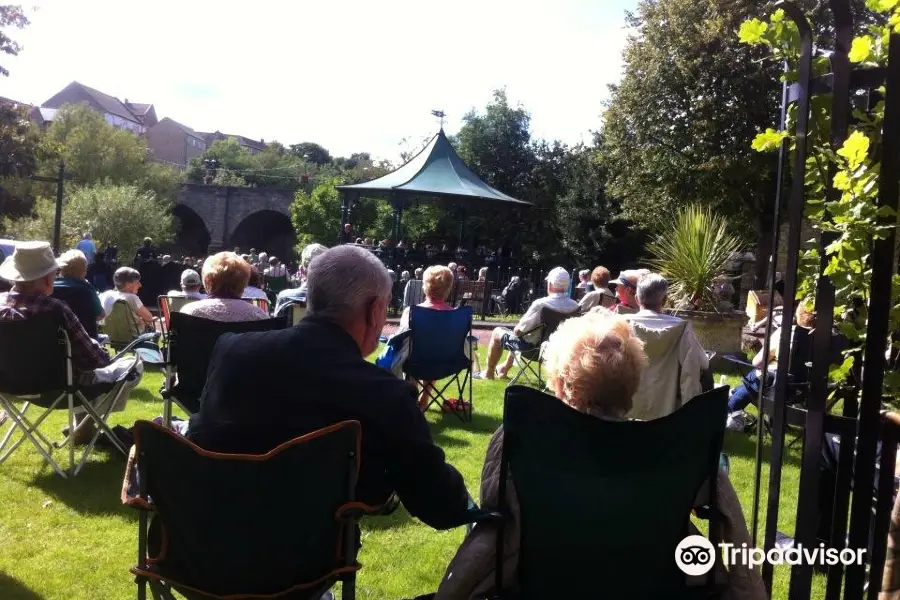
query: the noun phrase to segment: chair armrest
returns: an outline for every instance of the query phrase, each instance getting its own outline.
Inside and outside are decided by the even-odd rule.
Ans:
[[[154,510],[152,502],[140,497],[138,493],[137,464],[136,447],[132,446],[129,452],[122,484],[121,497],[122,504],[140,510],[145,510],[150,511]]]
[[[493,509],[477,508],[479,509],[469,509],[466,513],[467,523],[473,523],[477,524],[484,523],[495,523],[505,521],[505,516],[499,510]]]
[[[744,366],[751,369],[755,369],[754,365],[746,360],[738,357],[738,355],[727,354],[723,354],[722,357],[728,361],[734,364]]]
[[[139,345],[148,342],[156,342],[159,337],[159,333],[155,332],[148,332],[138,336],[117,354],[113,357],[112,362],[114,362],[122,357],[127,353],[133,350]]]
[[[358,521],[364,516],[383,516],[388,515],[394,512],[400,503],[399,497],[394,492],[383,504],[377,505],[369,505],[362,502],[350,502],[345,504],[338,508],[335,517],[338,519],[349,519]]]

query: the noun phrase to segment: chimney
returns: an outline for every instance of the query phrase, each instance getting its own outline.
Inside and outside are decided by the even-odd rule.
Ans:
[[[260,143],[264,145],[265,143],[265,141],[262,137],[260,140]]]
[[[126,97],[124,101],[124,102],[126,105],[129,104],[129,101]]]

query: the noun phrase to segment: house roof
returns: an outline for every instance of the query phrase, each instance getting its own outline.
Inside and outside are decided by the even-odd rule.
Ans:
[[[157,125],[161,124],[165,121],[169,121],[183,131],[187,135],[194,137],[205,142],[206,140],[203,134],[199,133],[195,131],[191,128],[172,119],[168,117],[164,117]]]
[[[152,104],[134,103],[128,102],[127,99],[124,104],[134,115],[142,117],[142,116],[146,115],[153,106]]]
[[[252,148],[261,151],[265,150],[266,144],[259,140],[250,139],[243,136],[223,133],[219,131],[213,132],[198,132],[200,136],[210,142],[217,140],[225,140],[231,138],[236,138],[240,145]]]
[[[36,110],[39,111],[42,120],[46,122],[51,122],[55,119],[58,109],[49,108],[41,107],[37,107]]]
[[[472,172],[458,155],[441,129],[421,152],[399,168],[377,179],[354,185],[338,186],[338,189],[357,191],[366,196],[389,197],[399,192],[424,197],[447,197],[459,199],[499,201],[526,205],[530,203],[516,199],[491,187]]]
[[[80,88],[89,99],[99,108],[105,112],[112,114],[136,123],[141,124],[142,118],[153,105],[130,103],[127,105],[115,97],[75,81],[74,81],[65,88],[60,93],[74,86]],[[136,112],[139,109],[144,112]]]

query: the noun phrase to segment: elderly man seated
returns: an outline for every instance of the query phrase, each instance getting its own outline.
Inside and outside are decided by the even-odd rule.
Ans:
[[[192,269],[186,269],[181,273],[180,280],[180,290],[172,290],[167,293],[168,296],[175,297],[182,297],[194,300],[202,300],[207,298],[207,295],[201,292],[202,282],[199,273]]]
[[[651,271],[644,269],[622,271],[616,279],[611,283],[616,286],[616,295],[619,303],[612,310],[618,314],[635,314],[640,308],[636,295],[638,282],[642,276],[649,274]]]
[[[46,313],[57,314],[69,338],[75,379],[88,400],[92,400],[101,396],[107,390],[100,381],[107,381],[131,367],[137,358],[124,358],[112,364],[106,351],[94,340],[90,338],[78,318],[66,304],[50,296],[60,265],[54,257],[50,244],[46,242],[19,242],[13,255],[5,260],[0,267],[0,278],[12,282],[13,286],[10,292],[0,294],[0,320],[27,320]],[[77,444],[89,443],[96,431],[96,424],[89,418],[80,419],[73,436],[73,441]],[[138,384],[140,377],[130,382],[116,410],[122,410],[130,390]],[[76,408],[76,414],[84,414],[84,409]]]
[[[641,378],[640,386],[633,399],[633,407],[630,417],[645,420],[655,419],[669,414],[702,392],[701,374],[710,367],[707,355],[694,334],[689,322],[662,312],[668,292],[668,282],[658,274],[651,273],[640,278],[636,288],[636,297],[641,309],[637,313],[628,316],[638,336],[642,339],[649,361],[649,366]]]
[[[541,309],[545,307],[561,312],[575,312],[578,308],[578,304],[568,294],[570,279],[568,272],[563,267],[556,267],[550,271],[546,279],[548,296],[534,300],[513,330],[502,328],[494,329],[488,345],[488,354],[486,371],[475,376],[480,379],[492,380],[496,377],[507,378],[514,361],[514,352],[534,349],[541,339],[540,325]],[[506,362],[499,370],[495,370],[504,349],[509,350]]]
[[[391,284],[386,268],[371,253],[353,245],[341,245],[318,255],[310,264],[306,317],[293,327],[271,332],[222,335],[214,348],[199,411],[189,419],[188,437],[207,450],[231,453],[265,453],[283,442],[344,420],[360,421],[363,433],[362,465],[357,484],[357,500],[375,507],[387,502],[395,491],[411,515],[438,529],[452,527],[464,522],[469,497],[461,475],[447,462],[441,449],[434,444],[413,387],[365,359],[377,348],[391,297]]]

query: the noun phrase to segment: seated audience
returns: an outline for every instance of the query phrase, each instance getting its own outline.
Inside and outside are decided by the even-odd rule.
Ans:
[[[780,326],[772,331],[768,358],[764,356],[761,348],[751,361],[755,369],[743,377],[742,384],[733,390],[729,399],[728,406],[729,413],[726,427],[732,431],[742,431],[752,422],[752,418],[745,412],[746,405],[757,402],[760,386],[765,387],[773,385],[777,369],[778,361],[780,340],[783,335],[790,335],[792,341],[794,328],[786,329]],[[815,329],[815,315],[810,301],[800,301],[795,312],[796,326],[809,330]],[[767,371],[764,377],[762,372],[764,366]]]
[[[582,289],[586,289],[590,281],[590,271],[583,269],[585,270],[580,270],[578,274],[579,278],[579,282],[575,288]]]
[[[644,269],[639,270],[626,270],[621,272],[619,276],[612,282],[616,287],[616,294],[618,303],[613,310],[618,314],[632,314],[637,312],[640,308],[636,297],[636,293],[638,281],[642,276],[647,274],[651,271]]]
[[[612,309],[616,306],[616,295],[609,290],[610,275],[609,271],[603,266],[597,266],[590,274],[590,280],[593,290],[586,293],[579,303],[580,312],[586,312],[598,306],[603,308]]]
[[[112,313],[116,301],[125,301],[131,309],[138,322],[148,326],[153,324],[153,316],[137,295],[141,287],[141,275],[137,270],[130,267],[121,267],[115,271],[113,278],[115,289],[100,294],[100,300],[106,316]]]
[[[307,273],[307,277],[298,287],[286,289],[278,293],[276,301],[275,310],[276,315],[280,314],[283,307],[292,301],[305,300],[308,286],[308,268],[314,258],[329,249],[321,244],[310,244],[304,248],[301,254],[301,261],[300,272]]]
[[[660,275],[652,273],[641,277],[638,283],[636,296],[640,307],[638,312],[626,317],[631,321],[638,336],[643,340],[645,351],[649,358],[649,365],[634,396],[632,417],[647,420],[662,417],[672,412],[702,392],[701,374],[709,368],[709,361],[705,351],[697,339],[689,321],[663,313],[668,291],[668,282]]]
[[[200,291],[202,283],[200,276],[194,269],[186,269],[181,273],[180,280],[180,290],[172,290],[167,293],[168,296],[177,297],[183,297],[195,300],[203,300],[208,296]]]
[[[461,475],[446,462],[442,450],[434,444],[412,387],[364,358],[377,348],[390,301],[391,288],[386,269],[370,252],[352,245],[342,245],[318,255],[310,265],[307,316],[296,326],[278,331],[242,334],[225,334],[215,346],[199,412],[191,418],[187,436],[203,448],[218,452],[263,453],[290,439],[347,419],[359,421],[363,430],[362,465],[357,484],[357,501],[375,506],[385,503],[395,491],[411,515],[438,529],[453,527],[464,521],[469,498]],[[291,373],[291,377],[260,377],[261,373]]]
[[[57,272],[60,267],[48,242],[18,242],[14,253],[0,265],[0,278],[13,283],[12,291],[0,294],[0,320],[27,320],[46,313],[56,314],[69,338],[75,380],[87,399],[94,400],[103,395],[107,389],[107,384],[99,383],[98,374],[106,382],[110,375],[130,367],[137,358],[124,358],[112,364],[108,354],[96,341],[90,338],[78,318],[66,304],[50,296],[53,290]],[[96,426],[90,417],[81,418],[85,411],[81,408],[76,408],[77,423],[72,439],[75,444],[84,444],[90,442],[96,432]],[[129,392],[140,382],[140,377],[136,377],[127,386],[114,410],[123,410]]]
[[[478,282],[482,282],[486,281],[487,276],[488,272],[488,267],[481,267],[478,272],[478,276],[477,280]]]
[[[268,299],[268,297],[264,290],[261,289],[262,281],[259,271],[256,267],[251,266],[251,272],[248,284],[243,293],[243,298],[255,298]]]
[[[204,285],[209,298],[186,304],[179,312],[218,321],[233,322],[260,320],[269,318],[267,313],[258,307],[241,299],[250,277],[251,268],[249,264],[233,252],[221,252],[206,259],[203,266],[202,275]]]
[[[561,401],[579,411],[603,420],[624,421],[631,410],[631,400],[638,387],[648,363],[642,344],[625,318],[604,311],[566,320],[550,338],[545,355],[548,390]],[[465,539],[447,569],[436,595],[435,600],[473,600],[492,596],[495,581],[496,547],[496,528],[478,526]],[[504,549],[505,557],[504,588],[514,587],[517,576],[520,541],[519,536],[521,516],[512,475],[508,473],[505,503],[499,497],[499,476],[504,436],[502,425],[495,433],[489,445],[482,473],[480,498],[484,508],[506,507],[508,516]],[[720,470],[717,483],[722,539],[738,546],[750,543],[750,537],[739,501],[726,473]],[[765,599],[765,591],[759,572],[734,564],[727,573],[727,598]],[[704,504],[702,489],[698,494],[697,504]],[[603,582],[598,580],[598,591],[602,590]]]
[[[57,261],[60,267],[59,274],[54,282],[52,296],[66,304],[78,318],[80,322],[90,337],[94,339],[99,339],[97,322],[104,317],[104,311],[96,290],[86,279],[88,266],[86,257],[81,250],[69,250],[61,255]]]
[[[575,312],[579,306],[568,294],[570,279],[568,272],[563,267],[556,267],[547,275],[547,296],[534,300],[513,330],[505,328],[497,328],[493,330],[488,346],[488,354],[486,371],[477,375],[477,378],[492,380],[496,376],[506,379],[514,361],[514,352],[532,350],[540,342],[541,334],[539,327],[541,323],[541,308],[546,307],[561,312]],[[510,351],[503,367],[495,371],[504,349]]]
[[[440,266],[432,266],[425,270],[424,275],[423,288],[425,300],[417,306],[444,311],[453,310],[453,306],[446,302],[453,284],[453,275],[448,267]],[[423,409],[427,408],[433,382],[424,382],[419,398],[419,406]],[[399,332],[410,328],[410,308],[406,307],[402,313],[399,326]]]

